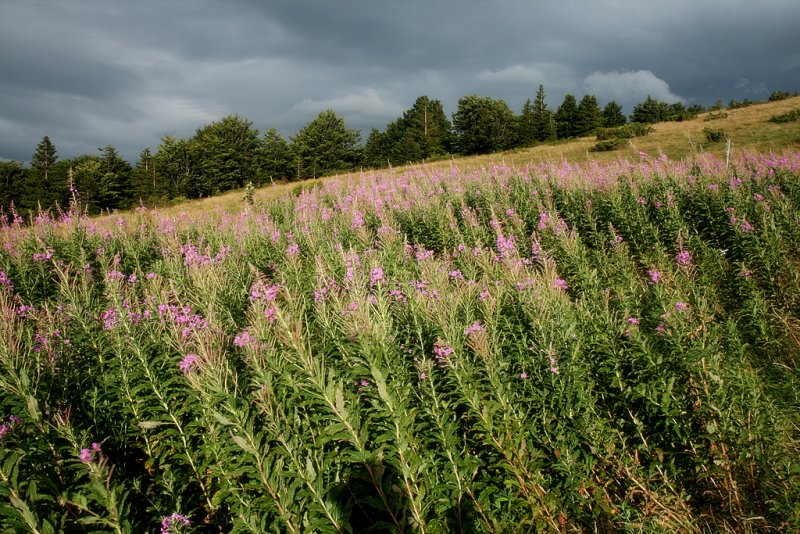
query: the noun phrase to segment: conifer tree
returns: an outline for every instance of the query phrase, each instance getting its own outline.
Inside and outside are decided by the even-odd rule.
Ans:
[[[257,171],[259,176],[258,183],[285,179],[292,180],[295,174],[294,157],[290,145],[276,128],[270,128],[265,133],[257,153],[256,162]]]
[[[556,139],[556,135],[553,114],[548,108],[545,99],[545,93],[543,85],[539,85],[534,104],[534,120],[536,136],[536,140],[542,142],[551,141]]]
[[[620,105],[614,101],[609,101],[603,109],[602,116],[602,126],[606,128],[611,128],[624,125],[628,121],[623,113]]]
[[[196,167],[202,183],[202,189],[215,193],[242,187],[255,176],[253,164],[259,147],[258,131],[252,127],[252,122],[235,115],[231,115],[198,129],[193,138],[197,158]]]
[[[517,119],[517,128],[515,146],[532,146],[537,141],[536,117],[533,104],[530,99],[527,99],[522,108],[521,113]]]
[[[575,137],[577,133],[576,123],[577,119],[577,104],[575,96],[571,94],[566,94],[562,103],[556,111],[554,116],[556,132],[558,139],[563,139]]]
[[[601,112],[595,95],[585,95],[578,105],[575,120],[575,130],[574,134],[579,137],[590,135],[601,125],[602,117]]]
[[[483,154],[505,150],[513,146],[515,117],[513,112],[505,101],[473,95],[460,98],[457,110],[453,117],[453,124],[458,152],[464,155]]]
[[[356,146],[360,137],[358,131],[346,128],[344,120],[331,110],[327,110],[320,113],[317,118],[313,120],[291,138],[291,146],[296,159],[296,165],[300,173],[298,178],[312,178],[334,173],[353,169],[358,160],[360,154]]]
[[[37,146],[35,153],[31,157],[31,167],[27,175],[27,180],[21,195],[21,207],[26,210],[36,211],[40,207],[44,209],[51,209],[58,205],[63,205],[67,194],[66,178],[57,166],[57,152],[55,146],[46,135]]]

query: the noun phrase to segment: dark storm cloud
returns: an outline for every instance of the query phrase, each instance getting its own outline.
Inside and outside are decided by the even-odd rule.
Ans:
[[[516,110],[544,84],[551,108],[556,108],[565,94],[595,94],[602,103],[614,99],[629,109],[648,94],[660,99],[708,104],[717,99],[763,99],[773,90],[800,90],[800,47],[795,36],[800,4],[793,0],[773,0],[759,4],[737,0],[677,0],[655,4],[630,0],[559,1],[501,0],[408,0],[381,2],[373,0],[235,1],[189,0],[124,2],[80,0],[53,2],[18,0],[0,4],[0,158],[27,160],[44,134],[51,137],[62,157],[95,152],[98,146],[114,144],[127,159],[135,160],[142,147],[156,148],[162,135],[189,136],[202,125],[234,112],[253,121],[260,131],[273,126],[290,136],[325,108],[333,109],[366,135],[371,127],[382,128],[423,94],[442,101],[448,114],[454,112],[459,98],[472,93],[504,99]]]

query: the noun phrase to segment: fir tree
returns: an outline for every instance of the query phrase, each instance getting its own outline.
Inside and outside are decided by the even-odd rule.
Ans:
[[[517,119],[516,142],[516,146],[533,146],[537,140],[536,118],[534,106],[530,99],[527,99],[522,108],[521,113]]]
[[[614,101],[609,101],[603,109],[602,116],[602,125],[606,128],[611,128],[624,125],[628,121],[622,111],[621,106]]]
[[[453,117],[453,124],[458,152],[464,155],[483,154],[505,150],[513,146],[515,116],[505,101],[471,95],[460,99],[457,110]]]
[[[299,171],[298,178],[316,177],[353,169],[359,158],[360,153],[356,146],[360,137],[358,131],[346,128],[344,120],[331,110],[327,110],[320,113],[317,118],[313,120],[291,138],[293,152],[296,158],[296,165]]]
[[[543,85],[539,85],[534,104],[534,119],[536,140],[542,142],[556,140],[556,134],[553,113],[549,110],[545,101],[545,93]]]
[[[601,125],[602,117],[596,97],[593,95],[585,95],[578,105],[575,118],[575,130],[574,134],[579,137],[590,135]]]
[[[265,133],[257,154],[256,162],[256,166],[258,170],[259,182],[268,181],[281,180],[285,179],[292,180],[295,174],[294,161],[294,156],[289,144],[276,128],[270,128]]]
[[[196,168],[203,182],[202,189],[215,193],[242,187],[255,176],[253,164],[259,147],[258,131],[252,127],[252,122],[235,115],[231,115],[198,129],[193,139],[197,157]]]
[[[563,139],[575,137],[577,133],[576,123],[577,117],[577,103],[574,95],[566,94],[562,103],[556,111],[554,116],[556,132],[558,139]]]

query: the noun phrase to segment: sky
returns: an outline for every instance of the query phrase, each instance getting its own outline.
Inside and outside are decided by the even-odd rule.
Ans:
[[[144,147],[155,151],[165,135],[187,138],[204,125],[234,114],[249,120],[261,132],[276,127],[287,139],[327,108],[333,110],[366,139],[372,127],[381,130],[423,95],[441,101],[449,117],[456,111],[459,98],[472,94],[505,100],[517,113],[543,84],[548,106],[555,111],[565,94],[594,94],[602,105],[613,99],[628,113],[648,95],[663,101],[710,105],[717,100],[765,100],[773,90],[800,91],[800,3],[796,0],[675,0],[656,2],[637,0],[141,0],[0,0],[0,159],[27,162],[44,136],[49,136],[61,159],[98,152],[98,147],[112,145],[133,164]]]

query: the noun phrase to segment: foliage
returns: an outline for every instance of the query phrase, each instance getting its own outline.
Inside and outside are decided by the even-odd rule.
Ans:
[[[704,128],[703,131],[706,141],[713,143],[724,141],[728,138],[724,130],[716,129]]]
[[[800,119],[800,108],[796,108],[784,113],[775,115],[770,118],[770,122],[777,123],[783,123],[792,122]]]
[[[607,103],[602,112],[602,126],[605,128],[612,128],[625,125],[627,121],[627,119],[623,113],[620,105],[614,101],[612,101]]]
[[[603,128],[598,130],[596,136],[598,141],[613,139],[630,139],[630,138],[646,136],[653,131],[653,127],[646,123],[639,123],[635,122],[612,128]]]
[[[286,196],[230,214],[175,215],[144,209],[122,216],[91,219],[75,211],[58,221],[42,217],[27,228],[7,220],[0,237],[0,522],[11,532],[142,531],[286,532],[737,531],[796,531],[800,525],[800,462],[798,458],[800,281],[797,270],[800,208],[800,154],[745,154],[726,162],[701,154],[680,163],[642,153],[637,163],[496,165],[483,171],[437,170],[300,183]],[[88,167],[101,166],[97,158],[82,161]]]
[[[358,160],[359,155],[356,146],[359,140],[359,133],[355,130],[346,128],[344,120],[330,110],[320,112],[317,118],[313,120],[298,132],[291,140],[292,150],[297,159],[297,178],[304,178],[322,176],[352,169]]]
[[[576,137],[578,135],[577,124],[577,117],[578,111],[577,102],[575,96],[571,94],[566,94],[563,101],[556,111],[554,115],[555,128],[558,139],[564,139]]]
[[[715,111],[717,112],[711,112],[706,115],[703,120],[706,121],[710,121],[723,119],[729,117],[728,113],[720,111]]]
[[[266,131],[258,152],[256,156],[255,165],[258,170],[258,174],[261,182],[269,180],[272,184],[276,179],[281,180],[286,179],[291,180],[295,178],[295,156],[289,144],[279,132],[276,128],[271,128]]]
[[[257,130],[252,127],[252,122],[236,115],[232,115],[199,128],[192,139],[194,146],[195,167],[202,183],[202,190],[213,194],[242,187],[254,178],[254,161],[260,148]]]
[[[484,154],[501,151],[512,147],[514,140],[514,114],[505,101],[473,95],[463,97],[459,100],[457,110],[453,116],[453,125],[456,149],[461,155]]]

